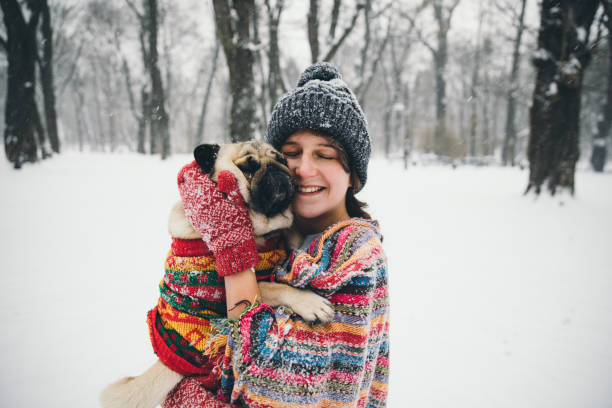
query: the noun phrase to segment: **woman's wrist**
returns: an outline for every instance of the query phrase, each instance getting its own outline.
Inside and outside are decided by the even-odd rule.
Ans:
[[[257,283],[255,272],[253,268],[249,268],[238,273],[224,277],[226,294],[227,314],[229,318],[238,318],[244,309],[250,306],[261,295]]]

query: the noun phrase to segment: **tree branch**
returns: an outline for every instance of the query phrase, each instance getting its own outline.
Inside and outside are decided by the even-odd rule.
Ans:
[[[455,8],[456,8],[461,0],[454,0],[454,2],[448,9],[448,17],[447,21],[450,22],[451,18]]]
[[[372,83],[376,73],[378,69],[379,62],[383,59],[382,57],[384,52],[391,37],[391,28],[392,24],[390,22],[387,26],[387,31],[381,45],[380,46],[377,55],[372,62],[372,65],[369,74],[359,87],[358,92],[359,97],[358,98],[361,102],[364,98],[369,88]]]
[[[142,21],[145,17],[144,18],[144,14],[141,13],[133,3],[131,0],[124,0],[128,6],[134,13],[136,15],[138,19]]]
[[[61,96],[64,92],[68,84],[72,81],[72,77],[73,77],[76,71],[77,65],[77,63],[80,57],[83,46],[85,41],[83,40],[82,39],[77,50],[76,55],[69,71],[69,73],[60,88],[59,95]]]
[[[8,53],[8,44],[6,40],[1,36],[0,37],[0,45],[1,45],[3,50],[7,53]]]
[[[330,28],[328,35],[328,43],[332,43],[335,37],[335,34],[338,20],[339,16],[339,12],[341,4],[341,0],[334,0],[333,6],[332,8]]]
[[[379,10],[373,14],[371,15],[371,19],[374,20],[384,13],[390,8],[391,8],[392,4],[391,2],[390,2],[385,5]]]
[[[362,4],[358,4],[350,24],[344,31],[342,35],[338,40],[331,48],[323,59],[323,61],[328,61],[332,59],[339,48],[351,32],[355,26],[360,13],[363,8],[364,8]]]
[[[415,18],[408,13],[404,12],[400,12],[400,16],[409,20],[416,33],[418,40],[427,48],[431,51],[433,55],[436,55],[438,51],[423,35],[420,29],[419,30],[416,26]],[[423,9],[421,7],[414,12],[417,14]]]

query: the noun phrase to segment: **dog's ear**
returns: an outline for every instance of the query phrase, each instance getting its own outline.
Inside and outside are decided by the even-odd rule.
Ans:
[[[197,163],[201,169],[204,173],[210,173],[213,169],[220,147],[218,144],[203,144],[196,147],[194,151],[194,157]]]

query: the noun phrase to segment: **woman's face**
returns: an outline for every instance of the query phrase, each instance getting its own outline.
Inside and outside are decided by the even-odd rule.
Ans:
[[[346,208],[345,198],[347,190],[350,185],[350,174],[345,171],[339,159],[339,152],[326,137],[318,135],[309,130],[301,130],[292,134],[280,149],[287,159],[289,168],[297,184],[297,193],[293,203],[293,210],[299,222],[308,222],[312,227],[321,230],[338,221],[349,218]]]

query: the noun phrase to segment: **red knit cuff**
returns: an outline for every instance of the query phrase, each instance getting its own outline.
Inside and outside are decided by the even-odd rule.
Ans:
[[[203,256],[207,255],[212,254],[212,252],[201,238],[195,239],[181,239],[172,237],[172,241],[171,248],[174,255],[179,256],[191,257],[192,256]]]
[[[258,251],[254,239],[251,238],[240,245],[225,249],[214,253],[215,257],[217,269],[217,273],[221,276],[229,276],[254,267],[258,262]]]

